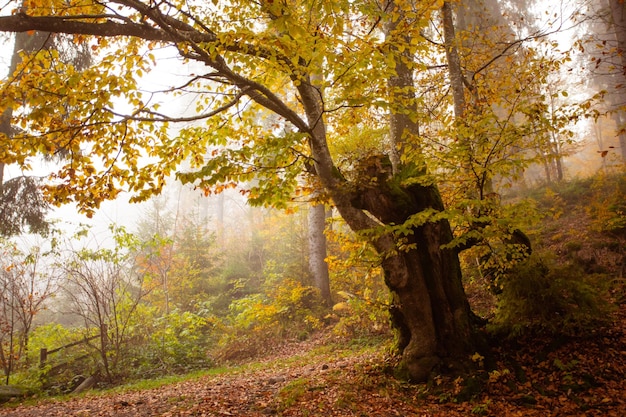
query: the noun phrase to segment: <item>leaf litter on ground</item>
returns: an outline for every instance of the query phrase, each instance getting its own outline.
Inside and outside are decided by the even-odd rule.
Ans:
[[[626,304],[616,312],[615,325],[584,338],[553,339],[537,337],[506,341],[493,348],[492,367],[463,377],[437,376],[427,384],[409,384],[394,377],[387,342],[371,346],[338,342],[328,334],[319,335],[304,342],[293,342],[286,345],[271,358],[230,367],[220,374],[209,374],[150,389],[107,392],[92,392],[87,395],[58,399],[45,399],[38,403],[10,404],[0,407],[0,417],[115,416],[126,417],[154,416],[167,417],[198,416],[459,416],[626,416]]]

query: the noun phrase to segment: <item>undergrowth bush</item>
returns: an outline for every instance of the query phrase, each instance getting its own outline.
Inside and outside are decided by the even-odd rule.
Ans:
[[[135,332],[129,339],[129,347],[121,364],[120,372],[129,379],[153,377],[176,373],[180,373],[211,366],[213,362],[208,352],[217,339],[215,328],[219,325],[219,321],[214,317],[176,309],[165,315],[153,316],[149,323],[145,320],[148,316],[144,311],[143,325],[134,327]]]
[[[521,263],[511,270],[503,281],[495,318],[492,325],[492,330],[514,337],[524,333],[545,333],[557,335],[584,336],[600,326],[607,323],[609,319],[609,313],[612,307],[608,299],[609,279],[603,274],[586,274],[580,266],[574,263],[559,265],[551,257],[533,254],[526,262]]]
[[[329,254],[327,258],[331,279],[331,286],[340,298],[334,299],[333,315],[337,322],[332,330],[336,335],[347,338],[354,337],[363,337],[388,332],[390,327],[388,310],[389,306],[390,294],[385,284],[379,256],[365,240],[349,230],[341,220],[334,220],[337,224],[330,230],[326,232],[329,243]]]
[[[64,393],[71,380],[79,375],[90,375],[95,368],[97,361],[97,353],[91,343],[78,343],[73,346],[58,350],[57,349],[75,342],[79,342],[90,336],[94,336],[97,333],[86,333],[85,329],[80,328],[66,327],[56,323],[49,323],[35,328],[29,338],[27,357],[22,367],[12,376],[11,383],[17,385],[28,388],[32,393],[44,391],[55,393]],[[44,348],[51,352],[47,357],[45,364],[40,364],[40,351]]]
[[[333,311],[340,317],[333,329],[334,334],[344,337],[361,337],[376,334],[386,333],[390,331],[390,322],[388,310],[389,308],[388,304],[367,298],[360,297],[346,292],[340,292],[339,294],[345,300],[333,305]]]
[[[591,186],[593,196],[590,200],[591,204],[586,208],[592,220],[592,227],[597,231],[614,233],[626,236],[626,175],[621,174],[619,175],[600,175],[595,178]]]
[[[324,307],[318,290],[292,279],[284,279],[280,282],[272,281],[271,285],[267,287],[263,293],[254,294],[235,301],[230,305],[231,312],[228,328],[221,342],[217,354],[222,360],[238,360],[248,358],[265,352],[282,341],[295,338],[301,340],[308,338],[311,332],[323,326]]]
[[[212,338],[212,332],[215,323],[215,319],[188,312],[175,310],[157,320],[155,332],[151,336],[151,344],[159,355],[163,366],[173,371],[187,371],[210,363],[207,353],[208,348]]]

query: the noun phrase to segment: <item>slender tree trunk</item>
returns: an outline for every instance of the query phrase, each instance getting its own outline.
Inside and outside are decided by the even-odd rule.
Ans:
[[[617,130],[617,134],[619,141],[619,145],[621,152],[622,161],[626,163],[626,112],[622,109],[616,109],[616,114],[615,112],[614,118],[616,125]]]
[[[560,151],[558,144],[555,143],[554,146],[555,150],[554,155],[554,162],[555,164],[557,181],[559,182],[563,181],[564,177],[563,163],[562,162],[563,158]]]
[[[552,182],[551,169],[549,158],[544,152],[540,151],[541,153],[541,159],[544,169],[547,184],[551,184]]]
[[[320,290],[321,297],[326,305],[332,304],[330,289],[328,266],[325,259],[327,254],[327,250],[326,237],[324,233],[325,228],[326,212],[324,204],[313,204],[309,207],[308,216],[308,233],[309,255],[309,265],[310,271],[313,277],[314,286]]]
[[[623,0],[609,0],[609,3],[611,11],[612,21],[618,48],[616,55],[620,58],[622,66],[622,71],[618,71],[618,75],[623,79],[626,79],[626,2]],[[626,116],[623,108],[616,109],[617,115],[615,119],[618,123],[617,128],[622,160],[626,162]],[[619,107],[623,107],[625,103],[619,103]]]
[[[100,353],[106,375],[109,382],[111,382],[113,378],[112,379],[111,367],[109,362],[108,353],[108,327],[106,323],[101,319],[99,328],[100,332]]]
[[[217,212],[217,241],[219,249],[223,249],[225,245],[224,232],[224,217],[225,197],[224,192],[220,193],[216,198]]]
[[[594,130],[595,134],[596,142],[598,146],[598,151],[602,151],[604,148],[604,142],[602,132],[602,127],[600,124],[600,120],[602,119],[599,119],[594,122]],[[602,171],[606,173],[606,162],[605,158],[602,158],[601,165],[601,167]]]
[[[448,64],[448,70],[453,99],[454,112],[456,120],[461,120],[466,108],[464,87],[463,82],[464,77],[462,73],[460,58],[458,51],[452,7],[449,1],[443,3],[442,14],[444,38],[446,57]]]
[[[326,218],[325,204],[313,203],[309,208],[308,218],[309,258],[309,264],[315,286],[319,289],[324,303],[329,307],[332,303],[330,288],[330,281],[328,265],[325,260],[327,255],[327,244],[325,232]],[[310,75],[311,87],[317,91],[320,96],[323,96],[323,77],[321,73],[315,73]],[[313,195],[317,195],[322,190],[316,190]],[[321,105],[318,100],[317,106]]]
[[[626,68],[626,56],[623,55],[626,51],[626,3],[622,0],[609,0],[609,4],[611,11],[612,22],[618,49],[617,54],[620,58],[623,67]]]

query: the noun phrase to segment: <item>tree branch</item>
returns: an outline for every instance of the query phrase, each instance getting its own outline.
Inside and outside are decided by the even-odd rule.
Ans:
[[[82,16],[29,16],[24,13],[8,16],[0,17],[0,31],[10,32],[41,31],[56,33],[79,34],[104,37],[129,36],[151,41],[159,41],[179,44],[184,43],[190,44],[195,54],[187,53],[179,49],[182,56],[203,62],[218,71],[218,73],[238,87],[257,103],[290,121],[302,132],[309,132],[309,127],[304,120],[266,87],[232,71],[220,54],[215,57],[210,56],[200,44],[218,42],[215,32],[201,32],[193,27],[144,4],[135,0],[115,0],[116,3],[129,7],[153,21],[159,28],[143,23],[135,23],[127,20],[123,23],[115,22],[110,16],[104,21],[100,21],[104,15]],[[251,54],[264,58],[271,57],[271,52],[257,47]],[[227,49],[233,52],[246,53],[250,48],[230,45]],[[94,21],[85,21],[87,18]]]
[[[131,115],[127,115],[115,112],[111,109],[104,109],[114,115],[120,117],[124,120],[142,121],[151,122],[169,122],[176,123],[197,121],[209,118],[221,113],[238,103],[242,96],[246,94],[245,89],[237,93],[232,100],[217,108],[209,112],[187,117],[174,117],[164,114],[146,109],[140,109]],[[146,114],[150,116],[140,116],[140,114]]]
[[[84,16],[78,17],[62,16],[30,16],[24,13],[19,13],[14,15],[0,17],[0,31],[7,32],[17,32],[38,31],[58,33],[90,35],[103,37],[130,36],[152,41],[177,42],[182,40],[172,34],[144,23],[119,23],[109,19],[102,21],[95,21],[103,16]],[[216,36],[209,34],[205,34],[195,31],[185,33],[186,37],[195,42],[215,42]],[[83,20],[87,18],[93,19],[92,23]]]

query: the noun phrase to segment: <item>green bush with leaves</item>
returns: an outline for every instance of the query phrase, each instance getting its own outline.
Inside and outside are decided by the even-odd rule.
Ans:
[[[320,313],[319,308],[322,304],[317,290],[309,286],[305,286],[293,279],[286,279],[261,294],[255,294],[235,301],[231,304],[232,320],[234,328],[244,331],[270,331],[281,337],[305,330],[313,330],[321,325],[319,318]]]
[[[592,219],[592,227],[597,230],[603,232],[610,232],[619,235],[626,236],[626,175],[621,173],[617,175],[600,175],[594,178],[591,188],[593,194],[592,203],[587,209]]]
[[[267,280],[262,293],[253,294],[243,298],[233,301],[230,307],[229,328],[221,342],[218,356],[225,360],[236,360],[248,358],[258,354],[277,345],[280,341],[294,338],[306,340],[311,332],[323,326],[322,317],[325,310],[318,290],[312,287],[304,285],[297,280],[288,278],[282,280],[275,276]]]
[[[26,386],[36,391],[43,389],[49,390],[52,386],[62,390],[63,386],[78,375],[90,374],[96,367],[97,353],[93,346],[97,341],[78,343],[72,346],[57,351],[56,349],[82,341],[96,334],[87,332],[82,328],[69,328],[56,323],[50,323],[36,327],[29,338],[27,363],[30,367],[15,375],[15,384]],[[40,351],[44,348],[54,353],[48,355],[46,363],[41,366],[40,361]]]
[[[342,222],[337,220],[332,229],[326,232],[329,241],[330,253],[326,260],[329,266],[331,281],[331,286],[339,297],[333,308],[333,313],[338,319],[333,332],[342,337],[359,337],[389,331],[389,315],[388,311],[391,298],[390,293],[384,282],[383,272],[380,266],[380,258],[365,240],[348,230]]]
[[[341,291],[338,293],[344,300],[338,303],[333,306],[333,312],[339,316],[339,320],[332,330],[335,334],[342,337],[360,337],[387,333],[390,331],[389,308],[389,304],[371,298],[366,294],[363,298],[353,294]]]
[[[155,321],[155,330],[151,337],[151,344],[159,354],[163,366],[173,371],[187,370],[204,366],[211,365],[211,360],[207,352],[213,340],[212,331],[216,321],[210,317],[205,317],[191,312],[175,310]]]
[[[606,276],[599,274],[586,274],[580,266],[574,263],[559,265],[549,257],[533,254],[528,260],[519,264],[509,272],[503,280],[495,319],[492,325],[492,330],[505,333],[512,337],[525,333],[540,333],[559,334],[571,336],[583,336],[608,322],[612,307],[608,298],[609,281]]]
[[[179,373],[211,366],[213,361],[209,351],[215,342],[215,327],[220,324],[214,317],[186,311],[174,310],[168,314],[160,316],[155,315],[155,309],[145,308],[138,317],[139,321],[133,328],[125,363],[127,371],[132,370],[127,376],[132,379],[137,377],[144,378]]]

